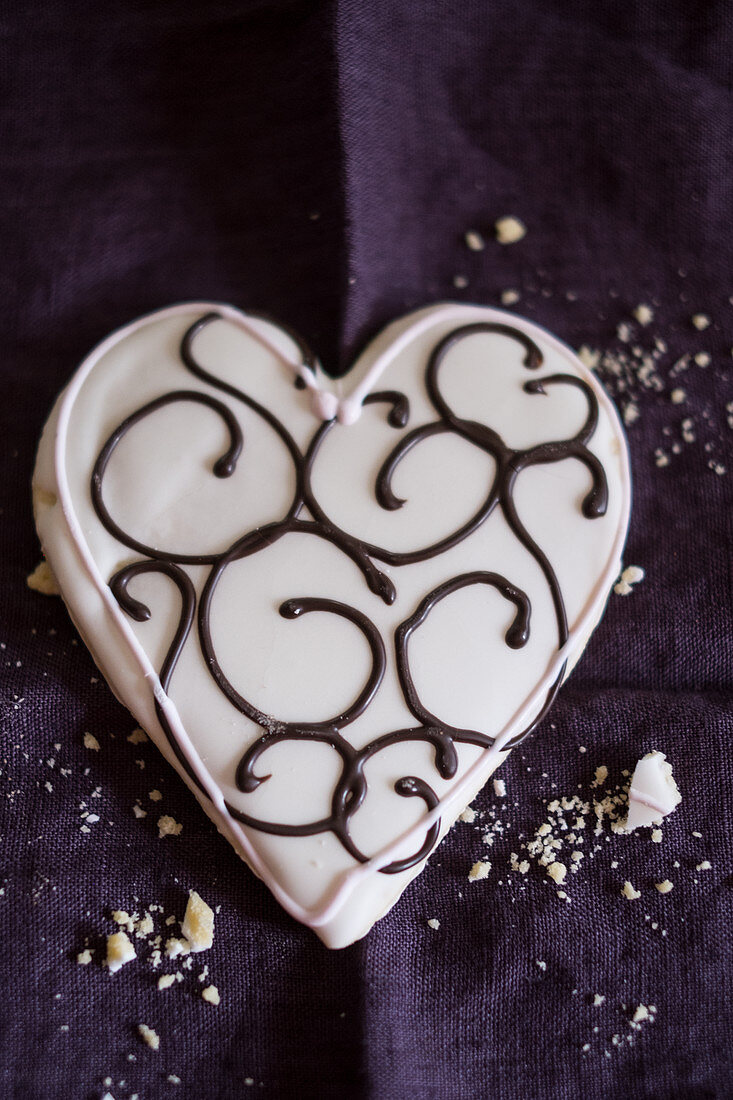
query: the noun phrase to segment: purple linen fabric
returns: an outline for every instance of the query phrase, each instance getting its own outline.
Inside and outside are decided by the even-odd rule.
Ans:
[[[0,108],[2,332],[0,432],[2,747],[0,770],[0,923],[4,953],[0,1018],[0,1095],[25,1098],[272,1098],[456,1100],[698,1099],[733,1095],[731,592],[731,213],[733,206],[730,8],[721,2],[617,5],[386,0],[370,3],[118,1],[39,2],[2,7],[3,91]],[[407,308],[447,298],[496,304],[507,289],[520,295],[515,308],[571,343],[605,351],[597,368],[629,422],[635,503],[626,559],[647,573],[628,597],[617,596],[547,721],[504,767],[508,798],[482,791],[475,825],[458,824],[394,910],[362,942],[335,954],[287,917],[233,853],[153,746],[126,741],[135,724],[102,682],[59,601],[28,590],[25,580],[40,558],[31,516],[29,483],[38,435],[54,399],[86,352],[110,330],[153,308],[200,296],[266,310],[300,330],[336,374],[371,333]],[[578,793],[592,799],[594,768],[604,764],[615,783],[652,747],[669,755],[685,798],[657,843],[588,828],[581,872],[568,876],[566,903],[535,861],[523,876],[509,862],[547,817],[546,801]],[[218,907],[216,941],[172,989],[161,992],[142,939],[137,960],[112,977],[99,966],[112,909],[143,912],[153,903],[181,917],[190,888]],[[495,242],[492,223],[507,213],[523,219],[528,235],[510,247]],[[155,822],[163,811],[184,824],[182,836],[159,841]],[[494,864],[489,880],[469,884],[468,869],[482,857]],[[140,1022],[160,1034],[157,1053],[140,1042]],[[199,996],[208,981],[222,994],[217,1008]],[[464,233],[481,232],[484,250],[467,250]],[[633,903],[620,896],[627,878],[642,892]],[[642,302],[654,311],[648,326],[632,315]],[[638,1005],[655,1006],[650,1019],[632,1025]],[[676,888],[663,897],[653,884],[669,877]],[[99,739],[99,752],[83,747],[85,731]],[[95,961],[75,962],[88,941]]]

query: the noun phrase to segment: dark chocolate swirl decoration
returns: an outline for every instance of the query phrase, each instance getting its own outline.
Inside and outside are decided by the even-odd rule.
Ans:
[[[268,749],[283,742],[322,743],[334,751],[342,764],[326,816],[306,824],[268,822],[227,803],[231,816],[248,827],[275,835],[301,837],[331,832],[357,863],[371,859],[355,844],[349,825],[368,795],[365,767],[375,755],[394,745],[419,741],[430,746],[437,776],[448,781],[458,773],[457,744],[488,748],[496,742],[488,733],[453,726],[424,707],[412,677],[408,653],[410,638],[425,622],[437,604],[465,587],[489,585],[516,610],[504,638],[509,648],[521,649],[529,639],[531,610],[528,595],[496,572],[474,571],[448,579],[426,595],[414,612],[397,627],[393,640],[397,675],[406,705],[416,724],[383,734],[357,750],[342,732],[364,712],[380,689],[388,661],[386,644],[375,624],[361,610],[331,599],[292,597],[280,605],[279,615],[292,621],[311,614],[338,616],[360,632],[370,649],[371,671],[353,703],[345,711],[316,723],[288,722],[260,711],[233,686],[220,666],[211,627],[211,605],[219,581],[230,564],[261,552],[293,532],[325,540],[349,558],[361,573],[368,589],[389,605],[397,597],[393,581],[375,565],[375,560],[395,568],[426,561],[460,544],[499,508],[512,532],[537,564],[551,593],[560,650],[568,639],[567,615],[558,580],[547,556],[522,523],[512,499],[516,480],[523,469],[573,458],[585,465],[592,484],[582,503],[582,514],[590,520],[605,514],[609,492],[603,466],[587,446],[598,424],[598,404],[590,385],[572,374],[555,374],[526,381],[523,392],[542,396],[551,386],[571,386],[581,391],[587,403],[586,421],[574,436],[518,450],[508,447],[494,428],[456,415],[440,389],[440,373],[450,352],[462,341],[478,334],[494,334],[518,344],[524,367],[534,372],[542,366],[542,352],[530,337],[510,325],[484,322],[460,325],[437,343],[426,364],[425,387],[437,419],[404,433],[380,467],[373,492],[380,507],[393,512],[405,504],[392,490],[393,475],[405,457],[434,435],[452,433],[491,457],[496,467],[480,508],[451,534],[427,546],[399,553],[360,539],[337,526],[320,506],[312,486],[312,470],[324,440],[335,427],[335,420],[320,423],[304,453],[274,413],[231,384],[216,377],[199,363],[194,348],[197,334],[221,316],[212,311],[188,328],[179,347],[182,365],[202,383],[244,405],[276,432],[293,462],[296,491],[282,519],[245,532],[220,553],[185,554],[146,545],[123,530],[110,513],[103,498],[104,475],[118,444],[132,427],[165,406],[191,401],[215,411],[226,427],[230,444],[212,467],[217,478],[231,477],[247,443],[231,406],[205,391],[183,389],[163,394],[124,419],[107,440],[96,461],[91,480],[92,502],[105,529],[125,546],[144,557],[116,572],[109,585],[122,610],[138,622],[150,617],[150,609],[134,596],[129,587],[142,574],[162,574],[176,587],[180,600],[179,622],[158,676],[166,694],[178,660],[195,624],[202,658],[214,681],[231,705],[264,731],[239,759],[235,782],[242,794],[251,794],[271,777],[264,773]],[[396,431],[406,429],[410,410],[406,396],[394,390],[371,393],[363,403],[388,405],[387,421]],[[421,800],[429,812],[439,806],[439,796],[423,778],[405,775],[393,785],[397,796]],[[414,866],[429,854],[439,835],[440,819],[431,825],[419,850],[379,869],[392,875]],[[202,788],[156,700],[156,712],[177,759],[193,782]],[[564,675],[564,665],[534,722],[504,746],[515,746],[539,723],[553,701]],[[209,567],[199,597],[184,566]],[[314,369],[314,357],[292,332],[307,369]]]

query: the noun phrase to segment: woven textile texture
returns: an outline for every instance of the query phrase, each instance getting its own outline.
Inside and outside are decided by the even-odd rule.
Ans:
[[[733,277],[730,221],[733,208],[732,16],[724,0],[589,4],[574,0],[343,0],[223,0],[187,5],[166,0],[38,0],[3,6],[0,177],[2,352],[0,418],[0,651],[2,714],[0,766],[0,924],[4,953],[0,1023],[0,1095],[25,1100],[312,1098],[319,1100],[698,1100],[733,1096],[733,834],[731,552]],[[101,681],[60,600],[29,589],[25,580],[41,559],[30,506],[30,478],[41,425],[78,362],[107,332],[156,307],[200,297],[266,310],[302,333],[335,375],[381,325],[412,307],[444,299],[508,305],[586,351],[627,422],[636,498],[625,561],[646,571],[627,595],[612,594],[606,616],[548,718],[503,767],[506,798],[489,786],[476,799],[476,821],[458,823],[391,913],[361,943],[334,953],[288,917],[230,849],[153,745],[128,740],[136,724]],[[684,799],[655,844],[648,829],[623,837],[591,808],[577,828],[578,804],[614,795],[640,756],[654,747],[671,759]],[[139,957],[112,976],[101,965],[113,910],[152,914],[156,934],[175,935],[191,888],[217,908],[215,946],[204,955],[152,965],[152,936],[132,936]],[[582,850],[561,896],[528,843],[548,820],[565,864]],[[511,245],[497,241],[494,222],[505,215],[521,219],[527,234]],[[157,838],[162,812],[184,825],[180,836]],[[469,883],[468,870],[481,859],[493,863],[488,879]],[[160,992],[157,978],[176,970],[184,979]],[[141,1040],[140,1023],[158,1033],[159,1050]],[[220,991],[219,1006],[201,999],[208,983]],[[627,879],[641,897],[622,896]]]

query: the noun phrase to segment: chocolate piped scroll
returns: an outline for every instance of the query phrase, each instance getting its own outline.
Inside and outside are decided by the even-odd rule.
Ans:
[[[599,618],[618,569],[629,509],[628,463],[622,431],[606,394],[570,351],[534,325],[499,311],[450,304],[428,308],[392,324],[356,362],[352,390],[326,380],[305,341],[266,317],[204,302],[161,311],[114,335],[87,359],[58,402],[42,439],[35,477],[37,527],[66,601],[106,678],[184,777],[215,822],[293,915],[314,927],[329,946],[340,946],[365,933],[419,869],[449,824],[507,754],[541,721]],[[303,667],[291,688],[285,653]]]
[[[259,777],[254,769],[267,749],[280,742],[303,740],[325,743],[341,757],[342,772],[332,796],[330,815],[314,822],[296,825],[265,821],[228,804],[230,814],[246,826],[281,836],[307,836],[330,831],[357,862],[369,861],[352,840],[348,824],[367,796],[364,764],[379,751],[400,742],[424,740],[434,747],[436,769],[443,779],[452,779],[457,769],[456,742],[489,748],[496,738],[487,733],[456,728],[434,716],[422,706],[409,669],[408,639],[442,598],[468,585],[490,584],[518,609],[505,639],[508,646],[518,649],[528,641],[531,606],[528,596],[499,574],[478,571],[452,578],[427,595],[412,617],[398,626],[394,638],[397,674],[408,706],[419,725],[387,733],[356,750],[343,735],[343,730],[369,706],[385,673],[385,643],[374,623],[357,609],[331,600],[293,598],[280,606],[280,615],[291,620],[308,613],[339,615],[356,626],[368,641],[373,665],[368,681],[351,707],[337,716],[315,723],[284,722],[255,708],[230,682],[217,659],[209,609],[218,583],[229,564],[263,551],[284,536],[296,532],[331,542],[358,566],[369,589],[390,605],[395,599],[394,583],[374,566],[373,558],[398,568],[427,560],[457,546],[500,508],[511,530],[539,565],[551,593],[556,618],[559,650],[568,639],[567,618],[558,580],[548,559],[520,520],[511,495],[518,475],[527,467],[574,458],[586,465],[593,483],[581,506],[588,520],[605,515],[609,488],[603,466],[587,446],[598,423],[598,403],[589,385],[574,375],[554,374],[525,382],[524,392],[543,396],[548,386],[570,385],[582,391],[588,406],[585,422],[572,438],[540,444],[520,451],[510,448],[492,427],[457,417],[441,392],[439,374],[449,353],[466,337],[494,333],[521,346],[524,366],[533,372],[542,366],[543,355],[534,340],[512,325],[483,322],[457,326],[436,344],[426,364],[425,387],[439,419],[407,432],[384,461],[375,485],[375,499],[384,510],[396,510],[404,504],[392,491],[392,478],[402,459],[432,435],[454,432],[493,458],[497,467],[482,507],[456,531],[431,545],[399,554],[355,538],[332,523],[316,499],[311,476],[322,443],[336,423],[328,420],[318,427],[304,454],[275,414],[231,384],[221,381],[197,362],[194,339],[221,316],[214,311],[196,320],[185,332],[180,348],[182,368],[243,404],[267,421],[287,447],[295,468],[296,495],[282,520],[246,533],[219,554],[191,555],[155,550],[126,533],[110,515],[103,498],[104,473],[115,449],[132,427],[167,404],[192,400],[214,409],[226,424],[231,444],[213,465],[213,476],[230,477],[242,457],[243,433],[230,408],[207,394],[180,390],[161,396],[130,415],[113,431],[96,460],[91,482],[92,502],[102,524],[120,543],[147,557],[115,574],[110,586],[124,611],[139,619],[143,610],[128,591],[129,582],[139,573],[159,570],[176,582],[181,594],[181,621],[160,675],[166,691],[196,613],[198,638],[206,665],[220,690],[237,710],[266,731],[247,750],[237,768],[236,783],[242,793],[253,793],[268,777]],[[409,423],[409,404],[404,394],[389,391],[370,393],[365,402],[388,404],[388,424],[402,430]],[[421,798],[430,811],[438,805],[438,795],[426,781],[408,775],[394,783],[397,795]],[[414,854],[380,868],[383,874],[402,871],[426,858],[439,833],[439,820],[430,827],[426,840]],[[195,613],[196,596],[181,567],[188,564],[211,566]],[[511,740],[517,744],[536,726],[536,720]],[[305,509],[312,519],[300,518]]]

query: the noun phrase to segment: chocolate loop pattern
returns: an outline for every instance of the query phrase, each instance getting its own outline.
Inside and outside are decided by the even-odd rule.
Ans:
[[[460,544],[499,510],[514,536],[536,563],[550,592],[559,649],[568,641],[568,621],[560,585],[547,555],[524,526],[513,500],[518,475],[529,467],[574,459],[586,466],[592,483],[580,506],[588,521],[606,514],[609,487],[602,464],[587,447],[598,425],[598,402],[590,386],[578,376],[559,373],[528,379],[523,392],[541,398],[552,387],[574,387],[582,393],[587,406],[584,424],[574,436],[521,449],[510,448],[493,428],[457,415],[445,397],[440,382],[449,352],[476,334],[491,334],[519,345],[524,368],[535,373],[543,364],[542,352],[528,335],[508,324],[481,322],[458,326],[434,346],[425,368],[425,389],[436,419],[404,433],[383,462],[375,479],[374,496],[381,509],[395,512],[406,503],[393,490],[393,477],[404,458],[433,436],[451,433],[492,458],[495,469],[481,506],[452,533],[426,546],[399,553],[355,537],[332,522],[313,490],[312,473],[324,440],[334,428],[335,420],[321,422],[303,451],[274,413],[235,386],[218,378],[199,363],[195,350],[196,337],[220,315],[210,311],[189,327],[180,345],[181,369],[243,405],[267,423],[285,445],[293,465],[295,492],[286,513],[272,524],[245,531],[220,553],[188,554],[159,550],[132,537],[114,519],[104,501],[104,475],[119,443],[132,427],[165,406],[193,401],[216,412],[227,430],[229,445],[212,466],[213,477],[230,478],[246,450],[246,439],[231,406],[203,391],[182,389],[163,394],[124,419],[110,435],[96,459],[91,480],[91,498],[97,516],[110,535],[143,558],[119,570],[108,583],[121,609],[136,622],[150,618],[150,610],[130,591],[141,574],[160,574],[174,585],[180,598],[179,621],[159,673],[162,690],[167,693],[179,656],[190,637],[195,637],[210,675],[229,703],[263,731],[240,758],[234,779],[241,794],[251,794],[271,778],[266,769],[267,750],[285,741],[326,744],[340,759],[341,771],[331,796],[329,812],[318,820],[299,824],[265,821],[227,802],[230,815],[249,828],[280,836],[302,837],[330,832],[358,864],[370,859],[353,840],[350,824],[368,795],[365,765],[385,748],[411,741],[428,745],[437,776],[448,781],[458,773],[458,744],[490,749],[496,739],[484,732],[453,726],[423,705],[408,660],[410,640],[443,599],[467,587],[490,586],[513,608],[513,618],[504,636],[507,647],[521,650],[530,638],[531,605],[528,595],[500,573],[477,570],[457,575],[431,590],[388,640],[364,612],[337,600],[293,596],[279,606],[279,615],[288,620],[323,614],[339,617],[361,633],[367,644],[372,668],[351,706],[331,717],[315,723],[285,721],[260,710],[231,684],[219,660],[211,626],[211,605],[219,583],[230,564],[263,553],[286,535],[294,533],[323,540],[354,562],[368,589],[389,606],[396,598],[396,584],[376,563],[395,568],[428,561]],[[381,688],[390,649],[393,653],[401,693],[416,724],[380,735],[356,749],[342,732],[366,710]],[[406,395],[392,390],[369,393],[363,403],[387,405],[386,423],[400,432],[409,424],[410,408]],[[429,812],[439,806],[439,796],[425,779],[408,775],[394,782],[394,791],[400,798],[421,800]],[[441,833],[439,819],[431,825],[419,850],[380,868],[383,874],[398,874],[426,858]],[[158,703],[155,710],[177,759],[191,780],[201,788]],[[550,707],[565,672],[564,664],[533,724],[503,746],[508,749],[528,735]],[[199,596],[184,566],[196,565],[207,569]],[[306,368],[313,369],[314,359],[304,343],[295,337]]]

